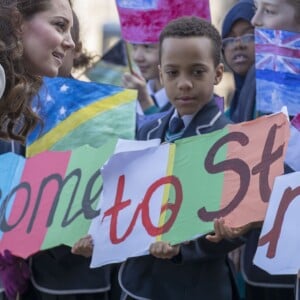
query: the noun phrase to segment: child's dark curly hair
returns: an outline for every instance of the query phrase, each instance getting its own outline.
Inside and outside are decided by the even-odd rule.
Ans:
[[[212,41],[213,53],[212,53],[214,61],[216,67],[221,61],[221,46],[222,44],[220,35],[217,29],[209,22],[201,18],[193,16],[189,17],[186,16],[170,21],[162,31],[160,35],[159,44],[159,54],[160,60],[162,53],[162,44],[165,38],[177,38],[200,37],[207,37]]]

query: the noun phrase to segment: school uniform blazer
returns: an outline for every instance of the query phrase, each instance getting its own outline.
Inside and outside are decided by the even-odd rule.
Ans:
[[[192,300],[196,299],[215,300],[229,300],[233,299],[232,285],[233,281],[226,259],[226,254],[239,246],[243,243],[243,239],[224,240],[219,243],[211,243],[203,237],[186,244],[181,244],[181,253],[176,257],[171,260],[165,259],[158,259],[151,255],[132,258],[123,263],[119,271],[119,282],[124,292],[131,297],[135,299],[170,300]],[[222,128],[229,122],[217,106],[214,100],[201,109],[191,122],[182,136],[186,137],[211,132]],[[163,117],[145,124],[138,133],[137,139],[143,140],[159,138],[163,141],[168,125],[170,119],[174,111],[173,109]],[[201,183],[200,177],[198,182]]]
[[[90,258],[86,258],[82,256],[72,254],[70,247],[62,245],[50,249],[39,252],[32,256],[30,260],[31,276],[31,280],[34,287],[38,290],[47,294],[65,295],[78,294],[84,294],[99,293],[98,300],[106,299],[106,292],[110,290],[111,286],[110,279],[110,265],[99,268],[91,269],[90,266]]]

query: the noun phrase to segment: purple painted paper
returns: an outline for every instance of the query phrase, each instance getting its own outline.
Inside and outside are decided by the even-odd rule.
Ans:
[[[183,16],[197,16],[205,19],[210,20],[209,0],[191,0],[187,1],[179,0],[116,0],[121,26],[121,31],[123,39],[131,43],[157,43],[159,40],[159,35],[162,30],[169,21]]]

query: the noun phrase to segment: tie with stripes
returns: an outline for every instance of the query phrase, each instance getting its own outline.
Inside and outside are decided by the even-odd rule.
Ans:
[[[179,117],[175,116],[177,117],[173,117],[170,122],[169,127],[169,132],[170,134],[174,134],[178,133],[184,128],[184,124],[183,120]]]

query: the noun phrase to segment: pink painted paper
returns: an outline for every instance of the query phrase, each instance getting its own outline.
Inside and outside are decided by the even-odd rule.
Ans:
[[[263,200],[260,193],[260,187],[267,188],[262,185],[269,185],[271,190],[276,176],[283,174],[284,170],[283,165],[283,159],[285,155],[290,133],[287,118],[283,113],[267,116],[263,116],[255,120],[227,126],[232,130],[236,130],[237,126],[240,126],[240,132],[243,132],[249,139],[246,145],[242,145],[238,143],[229,143],[228,148],[228,152],[227,159],[235,159],[237,156],[245,162],[251,171],[250,181],[247,190],[247,197],[239,205],[239,206],[226,217],[226,222],[229,226],[236,227],[243,226],[249,223],[263,221],[269,204]],[[283,153],[280,158],[273,162],[271,167],[268,171],[268,184],[265,179],[261,184],[261,175],[253,173],[257,164],[257,157],[261,157],[262,159],[266,160],[263,155],[263,151],[266,146],[266,142],[271,130],[276,123],[277,128],[272,149],[273,156],[276,151],[283,147]],[[228,206],[228,199],[233,199],[237,192],[237,185],[226,184],[223,188],[221,208]],[[226,183],[235,182],[239,176],[234,172],[230,171],[225,174]],[[257,129],[262,127],[262,131]]]
[[[210,20],[210,15],[209,0],[190,0],[186,1],[182,0],[150,0],[146,1],[138,0],[116,0],[121,26],[121,31],[123,39],[131,43],[158,43],[159,39],[159,35],[163,28],[172,20],[184,16],[197,16],[205,19]],[[142,2],[146,8],[141,7]]]
[[[53,200],[57,190],[57,186],[54,182],[51,189],[47,188],[44,192],[39,209],[34,213],[36,201],[39,192],[39,188],[43,179],[51,174],[57,174],[64,177],[67,169],[69,160],[71,154],[70,150],[65,152],[57,152],[53,155],[49,152],[44,152],[27,160],[23,170],[20,182],[26,182],[31,183],[31,187],[30,202],[26,213],[23,217],[21,222],[13,229],[13,234],[4,234],[0,244],[0,252],[2,252],[9,247],[6,245],[10,245],[10,249],[14,249],[13,253],[18,256],[27,257],[33,253],[40,249],[48,230],[46,226],[49,213],[53,204]],[[22,190],[17,192],[8,221],[9,224],[15,224],[17,220],[19,220],[22,215],[26,202],[25,203],[26,196],[25,192]],[[32,214],[34,214],[34,225],[29,233],[26,232],[29,225]],[[38,170],[38,175],[33,171]],[[21,247],[17,245],[23,245]]]

